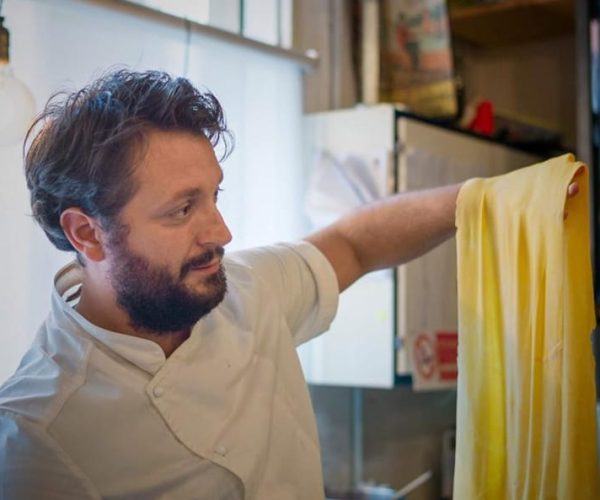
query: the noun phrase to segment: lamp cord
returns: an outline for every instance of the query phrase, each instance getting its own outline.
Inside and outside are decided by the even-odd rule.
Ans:
[[[190,57],[191,34],[191,23],[187,16],[184,20],[185,32],[185,43],[184,52],[183,71],[183,75],[186,79],[188,77]],[[0,0],[1,3],[4,0]]]

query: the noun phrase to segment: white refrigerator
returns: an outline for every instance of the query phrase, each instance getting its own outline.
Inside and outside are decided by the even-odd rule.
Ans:
[[[455,242],[453,238],[421,258],[392,270],[379,271],[363,277],[341,295],[337,316],[328,332],[302,346],[299,351],[307,382],[315,384],[376,388],[390,388],[411,376],[416,389],[429,390],[455,386],[456,374],[455,342],[457,334],[456,267]],[[459,182],[472,177],[489,177],[539,161],[538,157],[485,138],[440,126],[411,116],[392,105],[383,104],[308,115],[305,120],[305,162],[307,166],[306,211],[310,231],[329,223],[361,205],[394,193],[422,189]]]

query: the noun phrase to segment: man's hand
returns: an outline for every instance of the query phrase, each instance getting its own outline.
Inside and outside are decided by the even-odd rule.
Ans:
[[[571,198],[575,196],[579,193],[579,185],[576,179],[577,177],[582,175],[585,170],[585,167],[581,167],[576,171],[573,182],[569,184],[567,191],[567,198]],[[563,219],[566,220],[568,216],[568,212],[565,210]]]

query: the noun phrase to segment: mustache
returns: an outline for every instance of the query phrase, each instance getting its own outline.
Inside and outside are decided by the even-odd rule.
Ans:
[[[225,251],[223,247],[217,245],[211,248],[210,248],[200,255],[191,259],[182,266],[181,277],[183,277],[193,269],[191,268],[203,266],[208,264],[216,258],[220,260],[223,258]]]

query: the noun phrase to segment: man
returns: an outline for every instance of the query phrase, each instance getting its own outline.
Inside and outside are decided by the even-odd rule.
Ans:
[[[39,120],[26,157],[25,168],[34,216],[56,248],[76,252],[77,260],[57,273],[51,312],[15,374],[0,389],[0,498],[71,498],[316,499],[324,497],[315,420],[294,347],[326,330],[335,313],[339,293],[368,271],[400,264],[421,254],[453,235],[455,206],[459,185],[396,196],[355,213],[300,242],[239,252],[225,258],[223,249],[232,237],[218,210],[217,201],[222,172],[213,149],[227,134],[221,107],[211,93],[201,93],[186,80],[157,72],[137,73],[123,70],[109,74],[61,101],[53,98]]]

